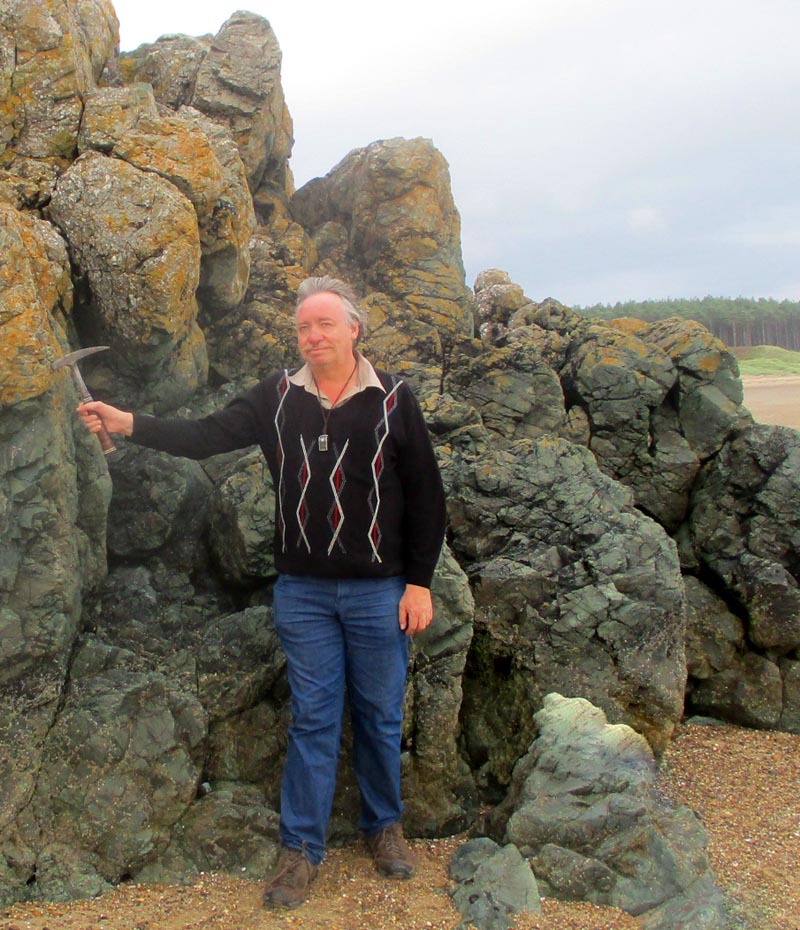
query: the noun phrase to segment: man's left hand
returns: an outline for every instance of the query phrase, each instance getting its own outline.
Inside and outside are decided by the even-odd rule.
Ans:
[[[429,626],[433,617],[433,607],[430,589],[417,585],[407,584],[403,595],[399,603],[399,623],[402,630],[410,636],[422,631]]]

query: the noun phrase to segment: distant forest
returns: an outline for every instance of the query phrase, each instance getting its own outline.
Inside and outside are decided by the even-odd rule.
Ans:
[[[613,305],[601,304],[584,307],[574,307],[575,311],[585,316],[609,319],[620,317],[632,317],[647,321],[653,321],[675,317],[690,319],[700,322],[727,345],[733,347],[744,347],[762,345],[774,345],[795,351],[800,350],[800,302],[767,298],[742,298],[729,299],[707,296],[701,299],[673,299],[618,303]]]

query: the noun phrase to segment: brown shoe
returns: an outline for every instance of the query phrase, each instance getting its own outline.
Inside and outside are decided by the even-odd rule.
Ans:
[[[303,903],[308,896],[311,885],[318,873],[318,866],[310,862],[301,850],[283,847],[280,853],[277,864],[266,884],[262,899],[264,906],[270,908],[294,908]]]
[[[373,834],[365,836],[367,845],[372,855],[377,871],[385,877],[401,879],[409,879],[415,874],[415,862],[413,854],[404,837],[401,824],[397,822]]]

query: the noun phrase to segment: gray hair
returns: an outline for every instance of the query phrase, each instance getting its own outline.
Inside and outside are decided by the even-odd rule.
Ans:
[[[342,302],[349,322],[359,327],[359,337],[366,327],[366,315],[360,306],[358,297],[352,287],[340,279],[327,275],[316,277],[310,277],[303,280],[298,288],[295,309],[296,313],[304,301],[315,294],[326,292],[338,296]]]

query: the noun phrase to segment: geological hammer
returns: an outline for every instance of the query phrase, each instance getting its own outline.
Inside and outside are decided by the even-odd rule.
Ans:
[[[87,357],[101,351],[107,350],[110,346],[96,346],[81,349],[71,353],[52,363],[52,369],[57,370],[68,367],[81,400],[84,403],[93,401],[93,399],[78,369],[78,362]],[[97,434],[105,456],[117,450],[114,443],[105,428],[101,427]]]

